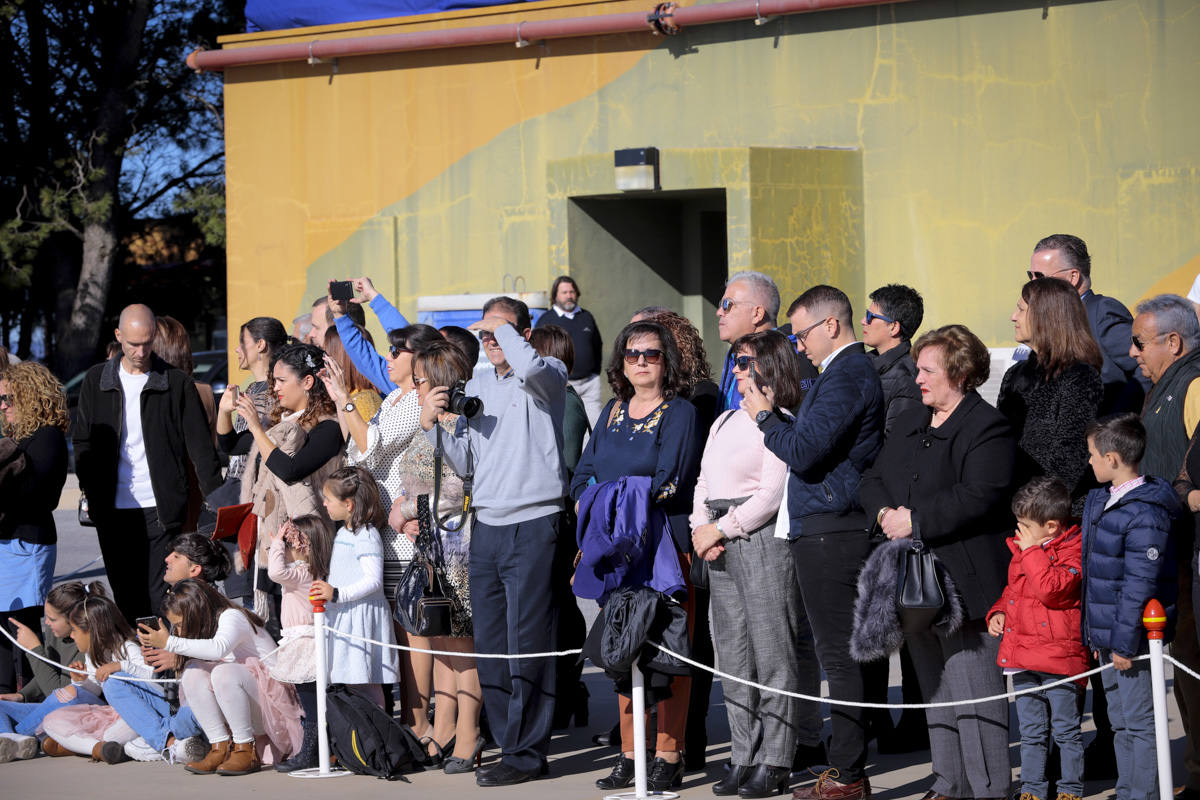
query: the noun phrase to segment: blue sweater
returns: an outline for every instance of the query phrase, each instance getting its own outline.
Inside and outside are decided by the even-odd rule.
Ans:
[[[354,366],[385,396],[399,387],[389,378],[387,362],[364,338],[356,325],[348,315],[335,318],[335,326],[340,336],[342,344]],[[377,294],[369,305],[375,313],[384,329],[388,332],[409,326],[407,320],[382,294]]]
[[[1168,618],[1167,641],[1172,638],[1176,613],[1175,603],[1178,590],[1178,574],[1172,530],[1183,517],[1182,506],[1170,484],[1158,478],[1146,477],[1146,483],[1129,491],[1106,511],[1104,507],[1110,496],[1108,488],[1094,489],[1087,495],[1083,518],[1083,565],[1084,583],[1082,625],[1083,642],[1089,650],[1110,650],[1127,658],[1149,651],[1142,619],[1146,603],[1152,598],[1158,599],[1166,609]]]
[[[874,365],[861,344],[856,343],[835,356],[807,393],[792,423],[773,413],[761,426],[766,447],[789,466],[787,495],[791,538],[826,531],[841,531],[866,525],[859,500],[859,485],[862,474],[874,461],[882,446],[885,409],[882,387]]]

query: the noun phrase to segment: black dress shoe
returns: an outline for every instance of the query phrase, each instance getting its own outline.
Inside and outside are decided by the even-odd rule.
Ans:
[[[613,768],[609,775],[596,781],[595,785],[600,789],[605,790],[624,788],[633,785],[635,776],[635,763],[633,759],[619,755]]]
[[[682,758],[677,762],[671,763],[660,757],[656,757],[651,765],[647,779],[647,787],[648,791],[662,792],[681,786],[684,772],[684,764]]]
[[[788,789],[789,785],[790,768],[759,764],[754,767],[752,772],[738,790],[739,798],[763,798],[772,797],[782,793]]]
[[[500,762],[476,772],[476,781],[478,786],[484,787],[513,785],[531,780],[537,777],[537,773],[528,773]]]
[[[729,764],[725,776],[720,780],[712,785],[713,794],[719,796],[736,796],[742,784],[752,771],[751,767]]]

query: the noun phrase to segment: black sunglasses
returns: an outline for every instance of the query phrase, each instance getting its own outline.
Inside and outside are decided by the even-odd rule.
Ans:
[[[8,394],[0,395],[0,404],[12,406],[13,404],[13,396]]]
[[[884,315],[875,313],[868,309],[865,311],[865,322],[868,326],[873,320],[878,319],[883,321],[889,325],[897,321]]]
[[[633,365],[638,363],[640,358],[644,358],[647,364],[655,365],[660,363],[662,356],[662,351],[658,349],[648,349],[644,350],[628,349],[624,349],[624,359],[626,364]]]
[[[735,357],[734,362],[735,368],[741,370],[747,370],[752,363],[756,363],[757,360],[755,356],[742,355]]]
[[[1138,335],[1133,335],[1131,338],[1131,342],[1134,348],[1139,352],[1143,351],[1149,342],[1141,339]],[[1160,333],[1155,335],[1148,341],[1155,341],[1167,334]],[[0,397],[0,401],[2,401],[3,397]]]
[[[390,354],[393,359],[397,358],[401,353],[407,353],[411,354],[413,352],[411,349],[403,347],[392,346],[390,349]]]

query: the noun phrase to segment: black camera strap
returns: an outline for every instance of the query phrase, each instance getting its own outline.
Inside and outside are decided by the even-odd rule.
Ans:
[[[469,434],[470,419],[463,416],[466,425],[467,457],[467,469],[463,479],[463,503],[461,517],[456,526],[443,525],[438,511],[440,503],[441,480],[444,452],[442,438],[443,432],[440,423],[435,422],[436,434],[436,441],[434,457],[434,484],[431,515],[434,523],[439,530],[452,533],[460,531],[467,522],[472,503],[474,473],[473,454]]]

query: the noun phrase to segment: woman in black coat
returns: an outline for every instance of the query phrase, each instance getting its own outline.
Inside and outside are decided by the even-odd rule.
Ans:
[[[889,539],[920,537],[938,557],[961,592],[966,621],[954,635],[941,635],[931,630],[905,636],[927,702],[953,701],[1004,693],[1005,682],[996,662],[999,641],[988,635],[984,616],[1005,588],[1009,552],[1003,542],[1013,527],[1009,505],[1014,474],[1015,444],[1008,421],[974,391],[988,376],[990,356],[982,342],[962,325],[950,325],[925,334],[913,345],[918,384],[926,411],[912,411],[900,418],[872,467],[864,474],[860,488],[861,503]],[[989,798],[1005,797],[1010,780],[1007,701],[927,710],[934,778],[930,796]]]
[[[1016,340],[1031,347],[1030,357],[1011,366],[1004,376],[996,406],[1012,424],[1018,443],[1017,486],[1038,475],[1059,478],[1071,490],[1075,513],[1081,513],[1085,494],[1096,485],[1090,477],[1085,429],[1098,415],[1105,390],[1099,373],[1103,357],[1090,329],[1084,307],[1072,285],[1057,279],[1032,280],[1025,284],[1012,319]]]
[[[55,567],[57,535],[53,512],[58,505],[67,474],[68,454],[65,434],[69,424],[66,401],[61,384],[47,368],[31,361],[9,365],[0,375],[0,428],[3,432],[4,466],[0,470],[0,620],[10,632],[15,632],[7,620],[10,616],[33,630],[38,630],[44,602],[51,587]],[[0,694],[16,691],[13,654],[9,640],[0,636]]]

